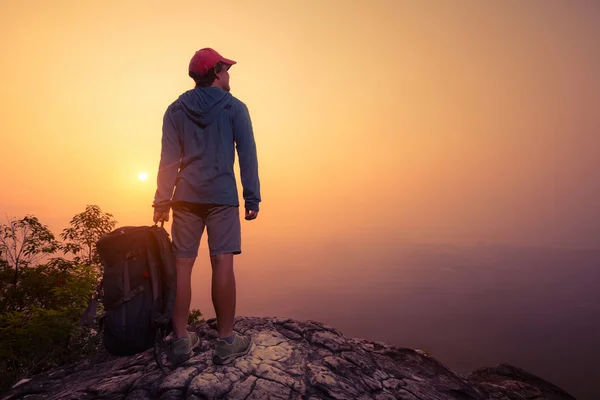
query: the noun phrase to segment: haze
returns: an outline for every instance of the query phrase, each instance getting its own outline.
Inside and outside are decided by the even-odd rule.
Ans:
[[[502,361],[513,361],[583,397],[597,389],[600,371],[595,370],[600,316],[597,263],[600,258],[600,111],[600,2],[590,1],[308,1],[146,2],[0,1],[0,133],[0,212],[12,217],[35,214],[57,234],[89,203],[113,214],[120,225],[150,225],[159,157],[162,117],[168,105],[194,84],[186,74],[190,57],[201,47],[212,47],[238,63],[230,70],[232,93],[249,106],[256,136],[263,201],[258,220],[242,223],[244,252],[239,259],[239,314],[244,315],[277,315],[320,320],[336,326],[346,334],[393,342],[402,346],[427,346],[437,357],[463,372]],[[195,290],[192,305],[212,317],[206,237],[194,273]],[[543,340],[548,326],[539,319],[562,327],[561,340]],[[557,348],[578,359],[551,358]],[[448,329],[449,320],[460,322],[454,337]],[[533,253],[497,249],[534,248]],[[148,180],[137,179],[141,172],[148,172]],[[485,340],[472,332],[485,332]]]
[[[52,225],[65,225],[75,211],[96,203],[125,223],[150,223],[154,179],[142,184],[136,178],[140,171],[157,172],[162,116],[166,107],[193,84],[186,67],[194,50],[209,45],[239,62],[231,71],[232,93],[247,103],[254,123],[259,152],[264,202],[260,221],[246,228],[245,235],[285,237],[294,240],[348,237],[354,240],[465,243],[486,242],[596,248],[600,243],[600,184],[595,172],[599,169],[600,81],[596,78],[600,49],[599,5],[594,2],[458,2],[310,2],[300,5],[290,2],[227,2],[209,19],[211,10],[196,2],[167,5],[159,2],[90,4],[78,2],[5,2],[1,3],[2,87],[0,129],[3,190],[0,207],[10,214],[34,213]]]

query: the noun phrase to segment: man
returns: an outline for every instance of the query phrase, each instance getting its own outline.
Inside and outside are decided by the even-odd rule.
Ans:
[[[233,165],[237,148],[245,206],[245,220],[252,220],[257,217],[261,199],[256,148],[251,121],[246,105],[229,93],[229,68],[237,62],[222,57],[215,49],[205,48],[194,53],[189,65],[189,76],[194,79],[197,87],[184,93],[168,107],[163,120],[162,148],[157,181],[158,185],[153,205],[155,222],[168,221],[170,208],[173,209],[172,237],[176,260],[177,278],[177,291],[172,319],[174,334],[172,348],[178,364],[188,359],[199,342],[197,334],[186,332],[191,298],[191,271],[197,256],[201,237],[206,226],[212,271],[212,299],[217,319],[219,338],[216,344],[213,363],[227,364],[249,352],[252,338],[233,331],[236,301],[236,290],[232,256],[241,253],[241,239],[238,195]]]

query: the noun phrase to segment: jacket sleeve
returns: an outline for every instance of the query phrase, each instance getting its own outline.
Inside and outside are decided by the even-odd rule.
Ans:
[[[243,196],[245,203],[245,209],[250,210],[258,211],[261,200],[260,191],[260,183],[258,173],[258,165],[256,145],[253,133],[252,125],[249,113],[247,107],[244,103],[239,102],[236,111],[234,123],[234,136],[239,162],[242,186],[243,186]]]
[[[153,206],[156,211],[167,211],[170,207],[170,203],[173,193],[180,165],[182,150],[178,132],[170,119],[168,109],[163,118],[161,154],[157,179],[157,189],[155,195]]]

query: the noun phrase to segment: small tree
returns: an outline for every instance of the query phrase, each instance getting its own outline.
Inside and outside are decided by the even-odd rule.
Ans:
[[[115,227],[117,223],[112,214],[103,212],[98,205],[87,205],[85,211],[74,216],[70,223],[71,227],[64,229],[60,235],[62,239],[68,242],[62,247],[65,254],[71,253],[75,256],[74,261],[80,263],[86,263],[91,266],[95,266],[100,267],[101,263],[96,247],[96,242],[104,235],[112,231]]]
[[[35,216],[28,215],[19,220],[7,218],[7,224],[0,225],[0,258],[3,262],[4,266],[13,270],[12,283],[12,288],[13,296],[16,292],[20,273],[22,269],[33,264],[37,263],[49,254],[53,253],[60,248],[59,242],[55,240],[54,236],[47,226],[41,224]]]
[[[64,230],[61,237],[69,242],[62,246],[56,241],[50,231],[35,218],[30,216],[18,221],[11,221],[6,225],[0,225],[0,393],[19,380],[51,367],[75,361],[87,354],[95,352],[100,343],[100,336],[95,329],[78,325],[80,317],[96,288],[101,273],[95,243],[102,235],[111,231],[116,224],[111,214],[103,213],[98,206],[88,206],[84,212],[75,216],[72,220],[69,228]],[[45,256],[59,249],[74,255],[71,259]],[[14,281],[18,283],[14,286],[10,283]]]
[[[6,261],[0,256],[0,314],[2,314],[7,310],[11,308],[12,302],[11,294],[14,294],[12,285],[13,279],[13,272]]]
[[[193,309],[189,311],[188,320],[188,325],[192,326],[198,324],[205,322],[205,320],[200,310],[198,309]]]

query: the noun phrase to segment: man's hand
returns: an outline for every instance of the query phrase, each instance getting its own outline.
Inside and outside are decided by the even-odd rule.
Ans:
[[[256,219],[258,215],[258,211],[252,210],[250,210],[246,209],[245,218],[247,220],[252,220]]]
[[[154,223],[163,222],[165,222],[169,220],[169,210],[165,211],[154,211],[154,214],[153,219]]]

